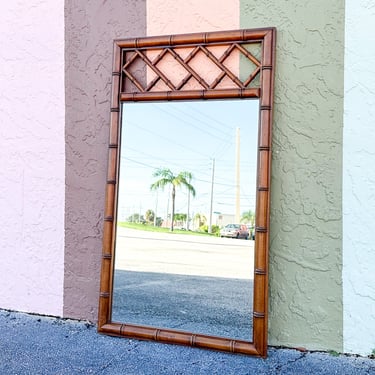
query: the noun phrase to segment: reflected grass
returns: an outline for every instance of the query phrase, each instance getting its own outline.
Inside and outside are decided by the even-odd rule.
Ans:
[[[216,235],[215,234],[211,234],[204,232],[193,231],[189,230],[189,231],[185,230],[175,229],[171,233],[170,228],[160,227],[155,226],[148,224],[137,223],[125,222],[118,222],[117,225],[121,227],[133,229],[146,231],[153,232],[165,233],[174,234],[182,234],[186,235],[203,236],[212,236],[216,237]]]

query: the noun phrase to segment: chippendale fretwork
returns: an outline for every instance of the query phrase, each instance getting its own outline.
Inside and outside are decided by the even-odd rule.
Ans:
[[[170,46],[162,48],[156,57],[149,58],[147,48],[138,48],[125,50],[123,54],[122,79],[123,83],[122,87],[126,87],[126,80],[130,80],[135,87],[140,92],[147,92],[155,90],[155,85],[161,80],[171,91],[185,90],[188,82],[193,79],[200,90],[212,90],[218,87],[226,76],[231,82],[233,88],[244,89],[248,88],[250,84],[260,72],[261,63],[246,47],[247,42],[234,42],[223,44],[212,44],[206,43],[196,46]],[[239,78],[239,65],[236,73],[232,66],[226,66],[225,63],[231,57],[237,58],[239,63],[239,57],[246,59],[254,66],[254,70],[250,73],[246,79]],[[166,59],[169,56],[185,70],[186,74],[176,85],[167,73],[174,73],[175,69],[169,71]],[[154,73],[155,77],[149,82],[142,83],[136,77],[133,69],[139,66],[141,62]],[[211,63],[219,69],[219,74],[209,83],[205,77],[204,73],[199,71],[199,66],[206,66]],[[220,57],[216,57],[212,49],[219,46],[226,48]],[[196,57],[200,58],[199,65],[193,68],[190,64]],[[164,63],[162,62],[166,62],[164,68],[165,73],[158,67]]]
[[[271,140],[273,101],[273,86],[276,30],[272,28],[241,30],[114,40],[110,126],[108,154],[108,166],[104,222],[101,281],[99,301],[98,331],[109,335],[130,337],[261,356],[265,357],[267,352],[268,300],[268,266],[271,154]],[[256,213],[253,302],[253,338],[248,341],[181,331],[164,327],[141,326],[129,323],[112,321],[113,276],[116,241],[118,186],[122,120],[122,104],[131,101],[158,101],[181,100],[253,98],[259,99],[259,121],[258,132]]]
[[[126,101],[150,100],[207,98],[260,97],[260,91],[264,69],[272,65],[272,55],[268,53],[268,28],[257,30],[244,30],[229,32],[219,32],[131,39],[115,41],[115,65],[120,68],[112,73],[120,76],[118,89],[121,100]]]

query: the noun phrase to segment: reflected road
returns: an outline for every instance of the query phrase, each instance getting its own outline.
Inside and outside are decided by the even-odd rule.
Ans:
[[[117,232],[115,269],[140,272],[154,272],[187,275],[207,276],[227,278],[246,279],[253,279],[254,251],[254,241],[208,236],[199,236],[169,233],[150,232],[118,227]]]
[[[159,327],[165,327],[220,336],[251,340],[252,334],[253,258],[254,242],[250,240],[242,240],[205,236],[140,231],[119,227],[117,235],[112,318],[116,321]]]

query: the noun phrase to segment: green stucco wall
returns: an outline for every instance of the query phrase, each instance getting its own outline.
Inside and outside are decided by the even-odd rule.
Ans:
[[[270,287],[269,306],[269,345],[303,346],[309,349],[343,351],[342,261],[342,143],[343,97],[344,23],[344,0],[291,0],[272,1],[241,0],[240,28],[252,28],[273,26],[277,27],[277,44],[273,134],[273,157],[271,191]]]

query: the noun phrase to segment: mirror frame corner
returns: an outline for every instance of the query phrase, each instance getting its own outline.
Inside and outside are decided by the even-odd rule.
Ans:
[[[234,30],[228,31],[123,39],[114,41],[112,85],[110,127],[106,189],[99,303],[98,322],[98,333],[191,346],[252,355],[265,358],[267,354],[268,312],[268,260],[270,213],[271,144],[275,57],[276,29],[272,28]],[[128,101],[144,101],[232,99],[249,98],[259,99],[259,120],[256,200],[253,317],[253,341],[247,341],[206,335],[169,329],[114,322],[112,320],[112,303],[118,188],[121,123],[121,104]],[[126,51],[146,51],[151,48],[163,49],[188,46],[206,46],[211,44],[232,45],[239,45],[243,43],[261,43],[261,55],[258,68],[259,78],[259,87],[228,89],[181,90],[176,88],[166,91],[125,91],[124,80],[130,78],[124,70],[124,56]]]

